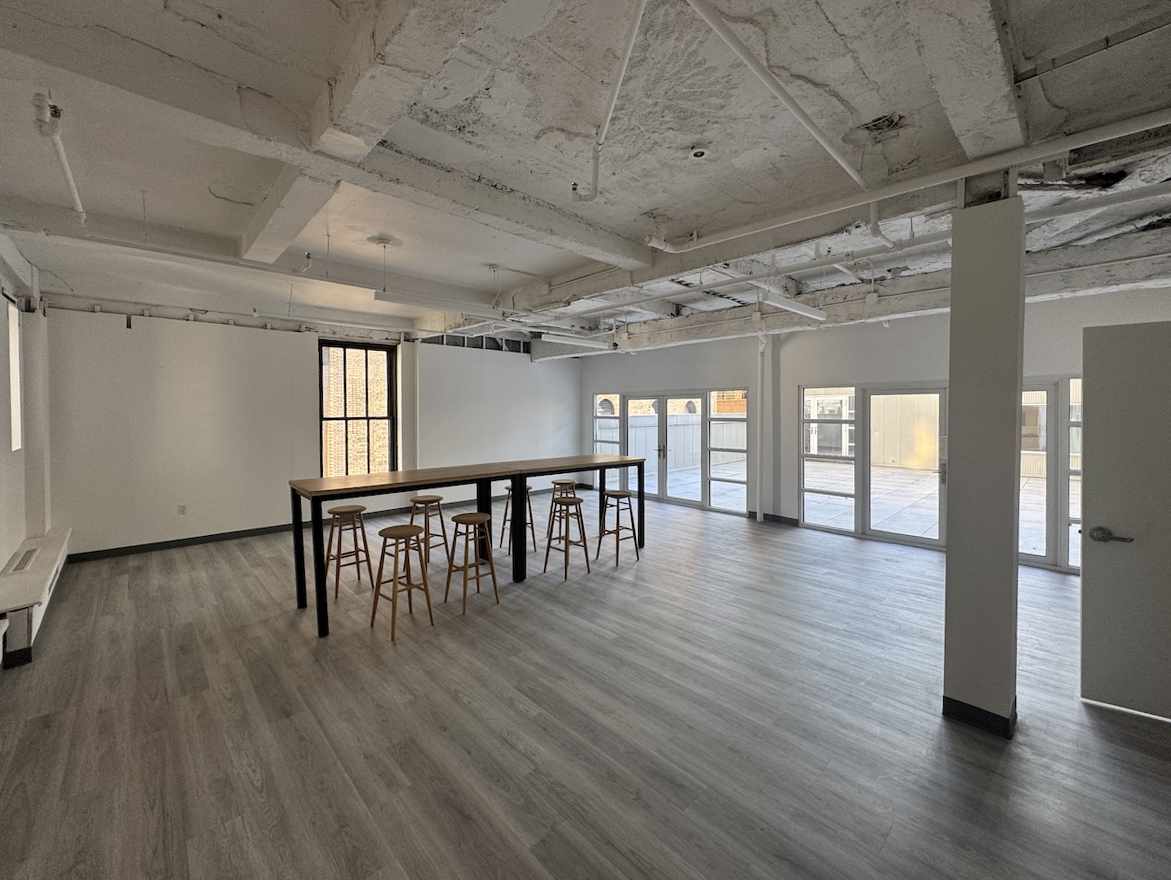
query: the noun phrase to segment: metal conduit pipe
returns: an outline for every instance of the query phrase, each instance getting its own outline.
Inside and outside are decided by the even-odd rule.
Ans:
[[[705,290],[717,291],[733,287],[748,281],[768,281],[821,268],[837,267],[838,262],[848,267],[852,263],[875,256],[892,255],[949,241],[952,233],[945,231],[900,241],[887,239],[893,246],[882,245],[841,254],[827,256],[783,267],[774,272],[704,286]],[[1034,224],[1058,217],[1100,210],[1106,208],[1164,197],[1171,197],[1171,181],[1117,193],[1084,199],[1025,212],[1026,223]],[[575,317],[588,317],[618,311],[644,303],[679,295],[678,290],[669,293],[649,295],[645,298],[626,303],[604,306],[575,313]]]
[[[36,110],[36,126],[39,133],[49,139],[52,143],[67,186],[69,190],[74,210],[83,225],[86,221],[86,212],[82,203],[78,189],[60,134],[60,121],[63,111],[58,105],[52,103],[44,93],[38,92],[34,95],[33,104]]]
[[[618,75],[611,90],[606,113],[602,125],[595,129],[595,138],[592,150],[592,183],[589,195],[582,195],[574,185],[573,195],[576,201],[592,201],[597,198],[599,191],[599,177],[600,155],[606,140],[618,99],[621,86],[626,74],[647,4],[648,0],[639,0],[634,18],[628,32],[621,64]]]
[[[796,101],[766,65],[760,61],[734,32],[716,8],[706,0],[686,0],[691,7],[792,114],[859,187],[866,189],[865,181],[860,173],[832,139],[827,135]]]
[[[690,238],[675,242],[655,237],[647,238],[647,245],[669,253],[683,253],[841,212],[867,207],[871,204],[948,184],[970,177],[997,172],[1013,166],[1030,165],[1065,154],[1072,150],[1171,124],[1171,108],[1133,117],[1129,119],[991,155],[946,169],[886,185],[877,189],[828,201],[817,207],[789,212],[770,219],[732,229],[707,238]],[[694,6],[702,0],[687,0]]]

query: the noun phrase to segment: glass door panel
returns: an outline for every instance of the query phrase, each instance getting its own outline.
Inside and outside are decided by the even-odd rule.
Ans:
[[[869,452],[868,459],[869,513],[868,530],[935,542],[941,539],[941,393],[933,391],[908,393],[871,393],[870,398]]]
[[[701,397],[666,398],[666,495],[671,498],[701,502],[703,497],[702,488],[703,401]]]
[[[1020,489],[1019,494],[1019,553],[1045,558],[1047,550],[1048,463],[1048,392],[1044,390],[1024,390],[1022,395]]]
[[[661,482],[660,475],[662,436],[660,417],[663,408],[658,398],[631,398],[626,400],[627,412],[627,455],[646,458],[644,480],[645,495],[652,496],[659,495]],[[629,468],[627,474],[628,486],[631,491],[637,491],[637,468]]]

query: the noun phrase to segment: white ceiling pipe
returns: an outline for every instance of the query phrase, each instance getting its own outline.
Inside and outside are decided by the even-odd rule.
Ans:
[[[52,143],[73,203],[73,208],[83,225],[86,221],[86,214],[60,134],[60,120],[63,112],[58,105],[52,104],[44,93],[39,92],[34,95],[33,102],[36,112],[36,126],[39,133],[49,139]]]
[[[824,311],[801,303],[791,298],[784,289],[782,284],[768,281],[761,281],[752,276],[747,276],[722,267],[712,269],[736,282],[746,283],[759,290],[763,293],[762,301],[780,308],[815,320],[823,321],[829,317]]]
[[[618,75],[611,90],[606,114],[602,125],[595,129],[595,138],[592,150],[592,183],[589,195],[583,195],[575,188],[573,194],[576,201],[593,201],[599,195],[599,177],[600,155],[606,140],[618,99],[622,83],[626,74],[648,0],[639,0],[634,18],[628,32],[622,61]]]
[[[1069,152],[1073,150],[1171,124],[1171,108],[1136,116],[1129,119],[995,154],[939,171],[893,183],[872,191],[831,200],[816,207],[789,212],[773,218],[739,227],[705,238],[690,238],[676,242],[654,237],[646,239],[650,246],[669,253],[683,253],[846,211],[866,207],[873,203],[910,194],[976,176],[997,172],[1013,166],[1031,165]],[[694,5],[697,0],[687,0]]]
[[[716,8],[706,0],[686,0],[695,11],[795,117],[836,162],[840,165],[857,185],[865,191],[866,185],[863,177],[837,145],[804,110],[763,62],[759,61],[730,27]]]
[[[563,336],[555,334],[543,334],[538,338],[542,341],[557,344],[596,349],[604,349],[609,350],[614,348],[613,343],[591,338],[581,338],[570,336]]]

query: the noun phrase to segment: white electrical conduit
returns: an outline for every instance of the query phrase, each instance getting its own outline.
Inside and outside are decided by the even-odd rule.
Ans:
[[[38,132],[52,142],[60,166],[73,203],[73,208],[83,225],[86,221],[86,214],[60,134],[60,120],[62,111],[60,107],[52,103],[44,93],[39,92],[34,95],[33,102],[36,112],[36,125]]]
[[[707,238],[689,238],[680,242],[672,242],[653,237],[646,240],[650,246],[669,253],[683,253],[846,211],[866,207],[870,204],[1016,166],[1030,165],[1094,144],[1143,132],[1155,128],[1171,124],[1171,109],[1163,109],[1122,121],[991,155],[947,169],[889,184],[881,188],[828,201],[814,208],[796,210],[776,217],[723,232]],[[687,0],[694,6],[698,0]]]
[[[852,263],[872,257],[896,254],[945,242],[951,238],[950,230],[893,242],[893,247],[884,244],[847,253],[827,256],[778,268],[776,272],[706,285],[701,289],[716,292],[748,282],[774,280],[821,268],[837,268],[838,262],[848,267]],[[1171,196],[1171,181],[1127,191],[1083,199],[1026,212],[1025,219],[1027,224],[1034,224],[1058,217],[1100,210],[1106,208],[1148,200]],[[679,296],[683,291],[674,291],[666,293],[653,294],[641,299],[621,304],[613,304],[575,313],[574,317],[580,318],[621,311],[647,302]],[[685,288],[697,292],[701,288]]]
[[[647,4],[648,0],[639,0],[634,18],[628,32],[622,60],[618,75],[612,87],[606,114],[602,125],[595,130],[595,138],[592,150],[592,182],[590,194],[584,197],[575,187],[573,194],[576,201],[592,201],[597,198],[599,191],[599,171],[601,150],[605,143],[619,96],[621,86],[626,74]]]
[[[751,51],[735,33],[714,6],[706,0],[686,0],[692,8],[796,118],[857,185],[865,190],[866,184],[861,174],[835,143],[800,106],[766,65],[755,57]]]

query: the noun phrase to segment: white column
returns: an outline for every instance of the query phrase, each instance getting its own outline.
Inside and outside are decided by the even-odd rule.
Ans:
[[[948,483],[944,687],[943,714],[980,725],[1011,738],[1016,718],[1018,502],[1024,305],[1024,221],[1019,196],[957,211],[953,218],[953,254],[950,326]]]
[[[40,312],[21,313],[21,335],[23,398],[23,424],[25,460],[25,503],[26,535],[31,537],[45,534],[52,526],[50,462],[48,318]]]

